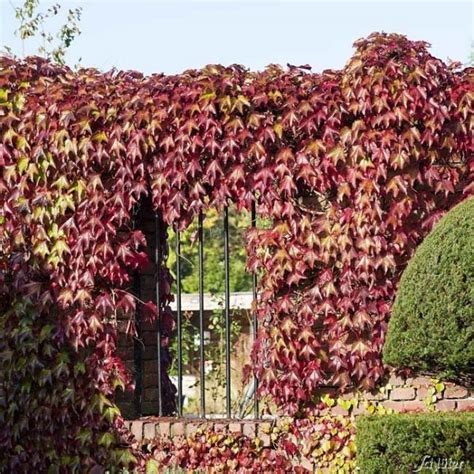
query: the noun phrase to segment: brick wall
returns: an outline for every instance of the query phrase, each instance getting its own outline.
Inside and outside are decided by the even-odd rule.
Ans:
[[[129,429],[137,440],[147,439],[151,439],[157,436],[171,437],[178,436],[185,436],[189,435],[201,427],[212,428],[218,431],[228,431],[243,434],[250,437],[258,436],[262,441],[263,445],[269,445],[270,443],[268,432],[272,424],[271,420],[244,420],[210,419],[206,420],[165,417],[159,418],[150,416],[141,418],[136,420],[129,420],[125,422],[126,427]]]
[[[361,394],[365,400],[392,409],[397,412],[414,411],[428,411],[428,407],[425,402],[429,395],[429,391],[434,385],[431,379],[426,377],[404,378],[394,375],[388,378],[388,383],[382,387],[382,391]],[[436,392],[436,402],[432,403],[432,408],[437,411],[470,411],[474,410],[474,394],[472,388],[466,388],[452,383],[444,382],[444,391]],[[359,403],[359,406],[354,409],[354,414],[366,414],[367,410],[363,405],[363,403]],[[342,412],[338,406],[336,411]]]
[[[359,404],[348,411],[337,404],[325,412],[337,415],[347,415],[351,413],[357,416],[369,413],[364,402],[374,406],[381,406],[392,409],[396,412],[429,411],[425,401],[433,384],[432,380],[426,377],[404,378],[392,375],[382,389],[372,392],[359,393]],[[268,427],[271,423],[272,419],[252,420],[241,420],[212,419],[204,420],[185,418],[161,418],[150,416],[127,421],[127,425],[138,440],[151,438],[157,435],[168,436],[188,435],[204,424],[219,430],[227,429],[234,432],[240,432],[249,436],[257,435],[266,443]],[[437,401],[431,406],[436,411],[474,411],[474,390],[450,383],[444,383],[444,390],[436,395]],[[357,395],[353,393],[348,393],[341,398],[346,399],[352,399]],[[329,388],[323,391],[330,394],[334,392]]]
[[[157,341],[156,324],[142,322],[142,333],[141,340],[143,344],[143,380],[142,415],[151,415],[157,412],[158,399],[157,353]],[[140,275],[141,300],[146,302],[151,301],[156,302],[155,287],[155,267],[153,263],[155,248],[154,215],[150,208],[145,207],[142,212],[140,229],[145,233],[148,245],[147,252],[151,263],[143,271]],[[134,375],[134,341],[132,337],[125,335],[126,322],[122,321],[119,325],[118,353],[124,362],[128,370]],[[117,402],[125,418],[134,418],[134,394],[129,392],[125,393],[118,391],[117,396]]]

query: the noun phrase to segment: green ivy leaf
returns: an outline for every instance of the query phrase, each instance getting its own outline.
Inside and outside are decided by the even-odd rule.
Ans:
[[[112,422],[114,422],[113,421],[115,417],[120,415],[120,411],[118,407],[116,406],[111,406],[104,411],[104,417],[105,417],[107,421]]]
[[[321,398],[322,402],[330,408],[334,406],[336,402],[333,398],[331,398],[329,394],[326,394],[322,397]]]
[[[49,337],[52,331],[53,327],[51,324],[47,324],[43,326],[40,332],[39,339],[41,342],[45,340],[45,339]]]
[[[81,429],[75,437],[75,439],[81,443],[83,445],[87,445],[92,439],[92,431],[88,429]]]
[[[132,454],[130,450],[126,449],[127,450],[123,450],[119,458],[119,461],[122,465],[127,466],[131,464],[135,464],[138,462],[137,461],[136,457]]]
[[[113,435],[111,433],[107,432],[105,433],[103,433],[98,439],[98,444],[108,449],[115,441],[115,439]]]

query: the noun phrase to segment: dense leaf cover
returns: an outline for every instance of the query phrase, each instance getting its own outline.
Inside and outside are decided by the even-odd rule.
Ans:
[[[304,416],[313,411],[316,387],[330,383],[343,390],[352,385],[371,389],[383,375],[381,350],[398,278],[414,249],[440,215],[472,190],[472,95],[472,70],[446,64],[430,55],[425,42],[413,42],[400,35],[376,34],[356,42],[356,53],[342,70],[313,74],[304,68],[271,66],[258,74],[237,66],[213,66],[169,76],[113,71],[103,74],[89,68],[75,72],[34,57],[23,61],[0,58],[0,351],[7,406],[0,406],[0,469],[20,470],[26,466],[90,464],[126,465],[130,461],[128,451],[119,449],[119,431],[110,439],[107,426],[121,423],[112,401],[115,388],[131,384],[121,361],[115,356],[117,316],[133,316],[136,302],[129,292],[132,271],[146,265],[143,234],[131,227],[131,210],[147,194],[166,223],[184,229],[200,210],[232,203],[247,210],[256,198],[258,214],[273,221],[271,228],[248,231],[249,270],[263,270],[258,307],[260,330],[254,347],[252,368],[260,379],[260,395],[270,395],[282,412]],[[162,269],[165,336],[170,335],[174,324],[166,306],[170,299],[169,271]]]
[[[384,362],[397,367],[408,367],[433,374],[449,376],[467,382],[474,378],[474,199],[469,198],[458,205],[444,216],[419,246],[403,274],[394,304],[383,352]]]
[[[294,419],[283,417],[258,436],[250,436],[227,429],[214,429],[210,427],[199,427],[186,437],[158,437],[153,440],[144,440],[141,447],[142,451],[150,454],[151,459],[147,467],[152,472],[166,472],[166,469],[181,468],[187,472],[215,472],[272,473],[276,474],[321,472],[325,470],[342,474],[355,472],[355,426],[351,417],[341,415],[335,416],[325,415],[299,420],[296,424]],[[151,466],[156,466],[156,470],[152,471]]]
[[[419,472],[428,471],[432,472],[455,471],[466,473],[472,472],[474,466],[473,451],[474,413],[459,413],[398,414],[370,417],[363,417],[358,420],[356,440],[357,450],[357,463],[361,472],[372,474],[382,473],[393,474],[401,472]]]

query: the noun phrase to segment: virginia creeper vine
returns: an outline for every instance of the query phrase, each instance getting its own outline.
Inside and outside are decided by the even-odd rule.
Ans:
[[[283,414],[309,417],[316,407],[315,389],[330,383],[342,391],[353,385],[370,390],[385,374],[380,355],[398,277],[414,249],[441,215],[472,191],[473,161],[472,69],[446,64],[430,55],[424,42],[413,42],[400,35],[374,34],[355,43],[356,53],[342,70],[314,74],[305,69],[271,66],[261,72],[251,72],[240,66],[212,66],[174,76],[154,75],[147,77],[133,71],[101,73],[90,68],[74,72],[36,57],[22,61],[0,57],[0,365],[6,402],[0,408],[0,471],[94,466],[126,466],[134,463],[112,394],[119,387],[130,387],[130,378],[116,354],[116,320],[119,315],[133,316],[136,302],[129,292],[131,273],[147,264],[143,233],[131,229],[131,208],[147,197],[166,223],[184,229],[199,211],[233,202],[239,209],[248,209],[255,198],[258,214],[272,222],[271,228],[248,230],[249,271],[262,270],[258,306],[260,331],[253,350],[252,368],[260,379],[260,396],[270,396]],[[169,273],[162,269],[164,322],[171,329]]]

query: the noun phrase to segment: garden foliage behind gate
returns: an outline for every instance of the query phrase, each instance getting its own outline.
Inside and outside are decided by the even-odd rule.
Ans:
[[[133,460],[113,397],[115,388],[131,386],[122,362],[115,356],[117,316],[121,313],[133,318],[136,302],[129,292],[131,272],[146,265],[144,236],[131,228],[132,208],[148,194],[166,223],[185,228],[200,210],[232,203],[247,210],[256,198],[258,213],[274,222],[270,228],[248,231],[249,271],[263,270],[258,307],[260,330],[253,351],[252,368],[260,379],[260,396],[270,395],[282,413],[304,417],[315,411],[315,388],[330,383],[343,390],[352,385],[370,389],[384,376],[380,353],[399,275],[417,244],[445,211],[472,192],[472,70],[449,66],[429,54],[425,42],[412,42],[399,35],[376,34],[356,42],[356,53],[342,70],[314,74],[303,68],[271,66],[258,74],[237,66],[212,66],[174,76],[154,75],[147,77],[135,72],[72,71],[35,57],[22,61],[0,58],[0,361],[7,404],[0,407],[0,470],[44,469],[49,466],[129,465]],[[172,332],[169,274],[162,268],[164,345]],[[149,304],[145,309],[151,316],[157,311]]]

